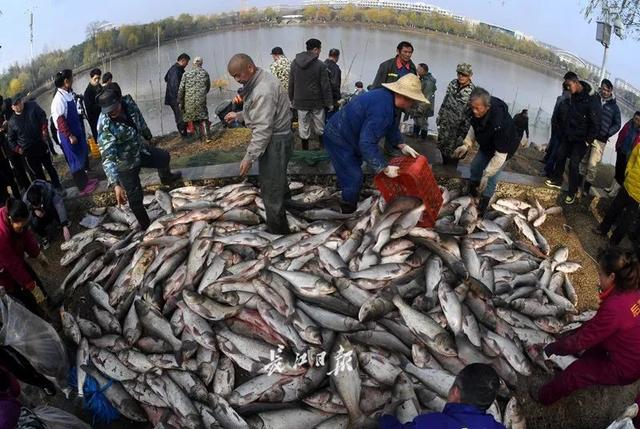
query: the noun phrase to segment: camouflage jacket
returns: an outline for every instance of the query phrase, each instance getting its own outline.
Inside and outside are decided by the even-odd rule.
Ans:
[[[476,88],[472,81],[465,88],[460,88],[457,79],[454,79],[448,84],[445,96],[438,114],[437,121],[438,125],[445,124],[456,124],[464,119],[464,113],[467,107],[467,106],[471,92]]]
[[[288,92],[289,80],[289,72],[291,67],[291,63],[289,59],[284,56],[282,56],[277,60],[270,64],[270,70],[271,74],[275,76],[281,83],[285,90],[285,92]]]
[[[207,98],[207,94],[210,90],[211,81],[208,73],[201,67],[195,67],[184,73],[180,82],[178,93],[178,101],[181,106],[184,122],[208,120]]]
[[[113,185],[118,183],[118,171],[126,171],[136,167],[140,164],[140,152],[146,150],[143,139],[150,140],[152,135],[138,107],[130,95],[124,95],[121,102],[128,121],[114,120],[101,112],[98,122],[98,144],[102,158],[103,168],[107,177],[109,184]]]

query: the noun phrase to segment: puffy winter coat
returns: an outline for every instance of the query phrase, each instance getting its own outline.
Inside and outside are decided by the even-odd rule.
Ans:
[[[583,91],[571,95],[568,99],[564,101],[566,110],[561,126],[563,137],[569,142],[582,144],[586,143],[590,143],[597,138],[600,132],[602,107],[598,97],[588,83],[584,81],[580,81],[583,87]]]
[[[333,107],[333,96],[327,66],[314,55],[310,52],[306,51],[298,54],[292,63],[290,71],[288,93],[294,109],[301,110],[314,110]]]
[[[616,134],[621,129],[621,114],[615,98],[613,96],[602,105],[602,110],[600,126],[598,137],[598,140],[606,143],[610,137]]]

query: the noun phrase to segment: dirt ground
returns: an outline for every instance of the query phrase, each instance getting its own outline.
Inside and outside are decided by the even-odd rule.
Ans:
[[[532,201],[537,198],[544,207],[560,205],[564,208],[562,215],[550,216],[540,229],[552,248],[562,245],[569,247],[571,260],[579,262],[583,268],[577,273],[570,275],[579,297],[579,310],[594,309],[598,306],[596,254],[607,244],[604,240],[590,231],[597,224],[596,217],[601,215],[608,202],[604,200],[592,201],[591,197],[582,198],[577,205],[568,207],[561,204],[561,197],[558,192],[547,189],[501,183],[498,188],[497,195]],[[624,387],[590,389],[577,393],[553,406],[544,408],[531,400],[528,391],[530,385],[538,385],[551,376],[537,369],[533,376],[521,379],[517,394],[530,429],[563,428],[567,429],[604,428],[627,406],[632,403],[640,384]],[[249,137],[245,130],[232,130],[207,143],[184,139],[175,134],[158,140],[157,145],[170,151],[172,155],[172,165],[179,167],[237,161],[241,159]],[[53,268],[62,255],[57,241],[44,252],[53,263],[50,267],[33,266],[50,290],[54,290],[68,272],[66,268]],[[67,400],[59,394],[49,399],[36,389],[27,388],[25,394],[34,403],[46,403],[66,409],[90,420],[78,398]],[[537,176],[542,165],[536,161],[543,155],[534,149],[525,149],[519,151],[510,164],[510,171]],[[72,233],[80,231],[77,222],[92,204],[104,205],[111,202],[111,196],[103,194],[74,205],[75,209],[70,215],[73,221]],[[74,299],[66,303],[72,311],[86,306],[84,290],[78,290]],[[141,428],[146,426],[119,421],[109,425],[93,424],[97,428]],[[440,184],[450,187],[464,187],[464,181],[460,179],[439,179]],[[611,176],[605,167],[599,171],[597,183],[607,184]],[[308,179],[318,183],[334,184],[334,177],[316,177]],[[435,143],[409,140],[417,148]],[[58,316],[51,313],[55,326],[59,327]],[[92,174],[99,176],[102,170],[98,166]],[[57,163],[65,164],[63,159]]]

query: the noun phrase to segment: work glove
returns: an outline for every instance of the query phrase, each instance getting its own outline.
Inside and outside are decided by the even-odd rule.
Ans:
[[[400,167],[396,166],[386,166],[388,167],[384,168],[383,172],[386,176],[390,178],[394,178],[398,177]]]
[[[405,155],[410,156],[413,158],[418,158],[416,157],[420,154],[410,146],[406,144],[404,144],[399,148],[401,149],[401,153]]]
[[[465,157],[469,149],[469,147],[465,145],[461,145],[455,149],[453,153],[453,157],[456,158],[461,159]]]
[[[523,139],[521,141],[520,147],[524,148],[529,146],[529,142],[527,137],[523,137]]]
[[[36,285],[35,284],[31,292],[36,301],[39,306],[41,306],[46,302],[46,298],[44,294],[40,288]]]

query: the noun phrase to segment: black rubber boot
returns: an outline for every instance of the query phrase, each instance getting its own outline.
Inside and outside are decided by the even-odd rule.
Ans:
[[[345,214],[350,214],[355,212],[357,208],[357,204],[355,203],[351,203],[343,201],[341,201],[340,204],[342,213]]]
[[[301,144],[302,150],[309,150],[309,140],[307,139],[301,139]]]
[[[473,198],[477,198],[479,196],[478,189],[480,183],[478,182],[470,182],[469,191],[469,195],[473,197]]]
[[[486,211],[488,207],[490,202],[490,198],[485,196],[482,196],[479,203],[478,208],[481,216],[484,216],[484,214]]]
[[[589,194],[592,184],[589,182],[585,181],[583,185],[584,194],[587,195]]]
[[[319,147],[318,150],[324,150],[323,135],[319,135],[318,138],[319,143]]]
[[[170,186],[174,184],[182,178],[182,173],[178,171],[179,172],[171,172],[171,171],[167,169],[168,170],[164,171],[159,170],[159,174],[161,182],[161,184],[166,186]]]

